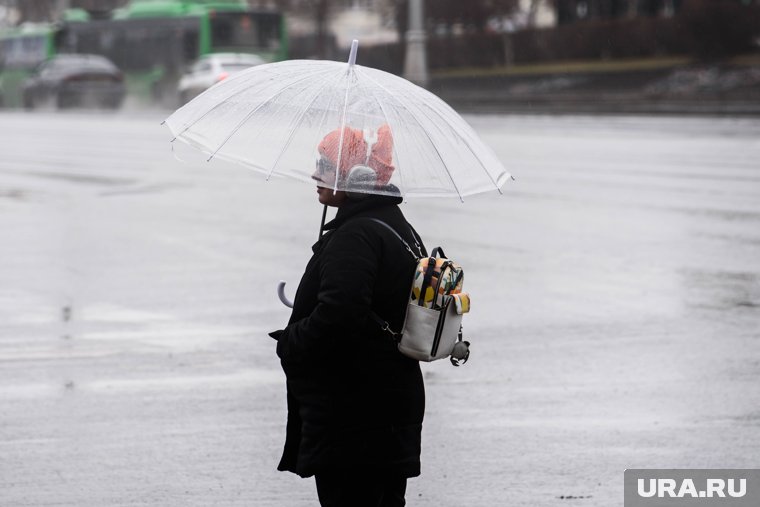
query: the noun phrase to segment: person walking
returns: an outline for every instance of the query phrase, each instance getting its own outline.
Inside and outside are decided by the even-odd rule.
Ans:
[[[375,144],[370,144],[361,130],[346,127],[329,132],[318,145],[319,157],[312,177],[317,183],[319,203],[337,208],[336,218],[324,225],[297,290],[287,327],[269,334],[278,341],[276,349],[286,376],[288,414],[284,450],[277,470],[292,472],[302,477],[314,476],[320,504],[324,507],[404,507],[407,479],[420,475],[421,432],[425,406],[424,384],[418,361],[400,354],[392,337],[376,322],[376,315],[389,323],[391,329],[402,329],[415,262],[392,232],[372,219],[378,219],[390,226],[409,244],[418,246],[420,256],[426,254],[420,237],[407,222],[398,205],[402,202],[399,190],[389,182],[393,173],[393,138],[388,125],[379,127]],[[333,192],[336,177],[341,188],[363,186],[374,193]]]

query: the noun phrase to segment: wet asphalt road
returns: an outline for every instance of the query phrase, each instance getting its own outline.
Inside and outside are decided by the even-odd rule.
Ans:
[[[471,362],[458,370],[443,362],[424,366],[428,398],[423,445],[423,476],[408,483],[409,506],[621,506],[624,468],[752,468],[760,453],[760,123],[749,119],[488,116],[469,119],[517,178],[501,195],[482,195],[465,201],[414,201],[402,208],[431,247],[440,244],[464,265],[474,307],[465,324],[474,348]],[[284,379],[266,331],[281,327],[289,315],[274,295],[277,281],[284,278],[292,295],[316,236],[320,214],[315,189],[296,182],[269,181],[238,166],[177,161],[170,150],[160,113],[106,115],[1,113],[0,128],[0,505],[316,506],[313,482],[275,471],[285,431]]]

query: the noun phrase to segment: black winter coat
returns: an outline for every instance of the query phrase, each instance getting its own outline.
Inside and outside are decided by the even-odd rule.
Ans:
[[[399,353],[395,343],[369,316],[372,310],[388,322],[398,332],[403,324],[415,262],[397,238],[381,225],[366,217],[375,217],[389,225],[412,246],[420,239],[411,230],[398,206],[402,199],[374,195],[358,201],[347,200],[339,209],[335,219],[324,226],[325,234],[312,248],[314,253],[307,266],[295,296],[293,311],[287,327],[271,334],[278,339],[277,350],[286,376],[288,416],[285,447],[278,469],[307,477],[326,470],[340,468],[392,471],[406,477],[418,476],[420,472],[421,429],[424,411],[424,387],[419,363]]]

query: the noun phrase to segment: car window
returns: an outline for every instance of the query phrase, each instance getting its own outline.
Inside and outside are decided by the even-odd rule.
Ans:
[[[46,61],[41,63],[34,69],[33,73],[36,74],[41,74],[49,65],[49,61]]]
[[[196,73],[205,73],[210,72],[212,67],[210,62],[206,61],[202,61],[197,63],[194,69],[195,74]]]
[[[70,66],[78,60],[68,56],[60,56],[49,60],[44,64],[43,72],[48,72],[60,70],[66,68]]]
[[[227,72],[238,72],[250,68],[253,64],[245,63],[222,63],[222,69]]]
[[[56,60],[49,60],[42,63],[38,66],[36,70],[36,74],[42,76],[46,76],[51,74],[55,72],[56,68]]]
[[[54,74],[76,70],[87,70],[98,71],[117,72],[118,70],[113,63],[103,57],[87,55],[60,55],[42,63],[37,67],[36,72],[39,75],[43,75],[48,76]]]

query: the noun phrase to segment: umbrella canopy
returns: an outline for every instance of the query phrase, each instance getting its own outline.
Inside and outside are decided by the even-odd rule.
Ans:
[[[314,184],[315,169],[332,164],[339,178],[317,184],[338,190],[417,197],[463,196],[499,189],[511,177],[491,149],[484,145],[472,128],[450,107],[438,97],[402,78],[379,70],[354,64],[357,44],[354,40],[348,64],[333,61],[293,60],[253,67],[215,85],[172,114],[165,122],[175,138],[205,152],[209,159],[218,158],[243,164],[270,177],[274,175],[286,176]],[[373,177],[368,185],[366,175]]]

